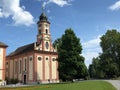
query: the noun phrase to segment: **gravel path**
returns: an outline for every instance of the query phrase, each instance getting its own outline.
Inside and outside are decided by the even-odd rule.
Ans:
[[[118,90],[120,90],[120,80],[104,80],[110,83]]]

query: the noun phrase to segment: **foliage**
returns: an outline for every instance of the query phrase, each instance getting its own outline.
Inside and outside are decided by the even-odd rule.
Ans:
[[[17,79],[11,78],[13,79],[9,79],[6,77],[5,79],[8,85],[9,84],[15,84],[19,82],[19,80]]]
[[[84,57],[80,55],[82,50],[82,45],[81,47],[80,39],[76,37],[76,36],[72,29],[67,29],[66,31],[65,29],[65,34],[62,35],[62,37],[56,40],[55,41],[53,44],[54,47],[57,47],[58,51],[58,57],[59,67],[58,67],[60,79],[62,79],[64,81],[70,81],[76,78],[85,78],[88,74],[87,69],[84,63]]]
[[[115,78],[119,76],[120,76],[120,42],[119,44],[120,38],[120,33],[118,32],[116,31],[118,30],[108,30],[105,35],[102,36],[101,39],[100,45],[102,49],[103,52],[95,59],[93,57],[93,61],[92,63],[89,67],[89,72],[91,77],[94,78]]]

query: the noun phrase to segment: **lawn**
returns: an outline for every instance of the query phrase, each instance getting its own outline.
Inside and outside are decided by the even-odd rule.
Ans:
[[[69,83],[59,84],[55,84],[41,85],[32,86],[26,87],[18,87],[14,88],[16,87],[12,88],[0,88],[0,90],[116,90],[112,85],[107,82],[103,81],[80,81],[82,82]]]

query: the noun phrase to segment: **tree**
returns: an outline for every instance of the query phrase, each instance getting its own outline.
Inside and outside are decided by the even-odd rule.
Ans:
[[[103,76],[101,70],[99,60],[101,59],[98,57],[92,59],[92,64],[89,65],[89,73],[91,78],[102,78]]]
[[[82,45],[81,47],[80,39],[76,37],[76,36],[72,29],[67,29],[66,31],[65,29],[65,34],[62,35],[62,37],[54,41],[56,42],[53,43],[54,47],[57,46],[58,50],[58,61],[59,65],[58,69],[59,71],[59,75],[60,79],[62,79],[64,81],[70,81],[76,78],[82,78],[86,76],[87,75],[88,75],[87,69],[84,63],[84,58],[80,55],[82,50]]]
[[[62,43],[61,38],[59,38],[55,40],[53,44],[53,47],[57,49],[59,53],[60,46]]]
[[[114,76],[116,76],[120,75],[120,73],[117,73],[114,71],[118,71],[120,72],[120,42],[119,44],[120,37],[120,33],[118,32],[116,31],[118,30],[108,30],[105,35],[104,34],[101,38],[101,42],[100,45],[102,49],[103,53],[100,55],[101,61],[101,65],[102,65],[104,69],[102,70],[105,72],[106,76],[106,78],[114,78]],[[113,70],[114,69],[116,70]]]
[[[89,73],[91,78],[95,78],[96,76],[96,69],[95,69],[93,64],[90,64],[89,67]]]
[[[101,40],[100,45],[102,49],[102,53],[99,56],[99,60],[98,58],[97,63],[95,63],[96,61],[95,59],[89,67],[89,70],[91,77],[98,78],[114,78],[120,76],[120,42],[119,44],[120,38],[120,33],[118,32],[116,31],[118,30],[109,30],[100,38]]]

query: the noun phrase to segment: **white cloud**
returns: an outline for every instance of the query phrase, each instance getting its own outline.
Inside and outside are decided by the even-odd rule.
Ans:
[[[29,25],[34,24],[33,18],[34,19],[30,12],[26,11],[25,10],[25,6],[20,7],[20,0],[11,0],[13,1],[9,0],[1,0],[0,3],[0,8],[1,6],[0,11],[0,17],[2,18],[4,18],[2,17],[7,18],[11,16],[13,20],[15,25],[22,25],[31,26]]]
[[[0,7],[0,17],[3,17],[2,9]]]
[[[85,63],[88,68],[89,66],[92,62],[93,57],[97,57],[99,54],[99,52],[91,51],[90,53],[89,51],[87,52],[87,51],[82,54],[85,58]]]
[[[70,2],[74,0],[49,0],[45,2],[43,2],[43,7],[44,9],[46,5],[52,3],[53,3],[61,7],[62,7],[66,5],[70,5]],[[42,0],[37,0],[40,1]]]
[[[89,48],[94,47],[99,45],[100,39],[100,34],[98,37],[87,42],[83,43],[84,48]]]
[[[58,5],[62,7],[65,5],[69,5],[67,0],[49,0],[49,1]]]
[[[109,7],[110,10],[119,10],[120,8],[120,0],[118,1]]]
[[[97,57],[101,51],[101,49],[99,45],[100,45],[100,34],[98,37],[83,43],[82,42],[83,49],[83,53],[82,54],[85,58],[85,63],[87,66],[88,68],[89,64],[91,64],[92,60],[93,57]]]

